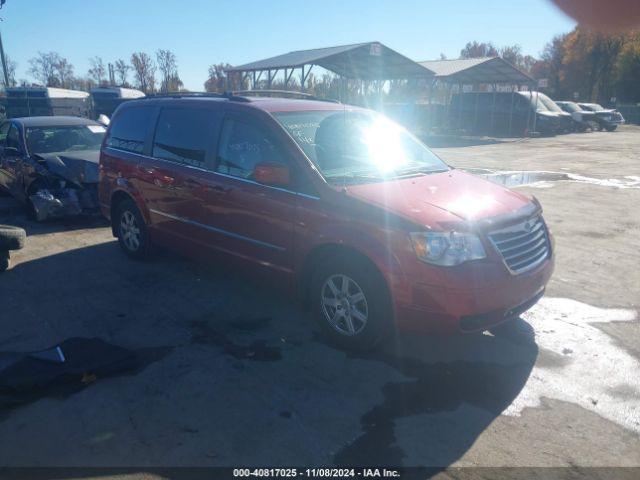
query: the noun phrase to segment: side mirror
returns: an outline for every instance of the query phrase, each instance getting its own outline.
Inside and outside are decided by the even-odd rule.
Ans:
[[[109,126],[110,120],[108,116],[104,114],[100,114],[97,121],[107,128],[108,124]]]
[[[263,162],[265,163],[260,163],[255,166],[253,174],[253,180],[260,183],[271,186],[287,186],[290,182],[290,171],[288,167],[279,163]]]

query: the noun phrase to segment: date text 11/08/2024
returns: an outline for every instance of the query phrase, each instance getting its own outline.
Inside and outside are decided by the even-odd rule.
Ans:
[[[306,477],[311,478],[397,478],[401,476],[398,470],[382,468],[362,468],[358,469],[340,468],[312,468],[308,469],[286,468],[261,468],[256,469],[233,469],[233,477],[238,478],[244,477],[283,478]]]

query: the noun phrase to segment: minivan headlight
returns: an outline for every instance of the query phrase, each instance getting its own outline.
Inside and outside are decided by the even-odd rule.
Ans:
[[[477,235],[469,233],[452,232],[421,232],[409,233],[414,251],[420,260],[428,263],[443,266],[455,266],[467,261],[481,259],[487,257],[484,248],[480,239]]]

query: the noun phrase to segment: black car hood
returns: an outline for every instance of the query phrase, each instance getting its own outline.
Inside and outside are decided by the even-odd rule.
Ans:
[[[81,151],[43,154],[35,154],[34,157],[50,172],[56,175],[79,185],[98,182],[98,172],[99,150],[85,150]]]

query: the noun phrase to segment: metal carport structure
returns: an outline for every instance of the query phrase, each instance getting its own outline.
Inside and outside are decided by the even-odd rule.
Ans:
[[[505,60],[500,57],[483,57],[478,58],[447,60],[439,60],[418,62],[420,65],[434,72],[434,80],[454,84],[506,84],[529,85],[533,83],[534,79]]]
[[[454,85],[461,94],[465,85],[470,85],[472,90],[478,92],[480,85],[488,86],[494,94],[494,100],[499,85],[507,86],[512,93],[512,100],[511,109],[513,110],[513,99],[516,90],[525,87],[530,90],[535,84],[535,80],[527,74],[500,57],[482,57],[478,58],[423,61],[418,64],[435,73],[430,90],[440,83],[447,85],[447,117],[450,112],[451,91]],[[510,111],[509,134],[511,134],[511,118],[514,112]],[[492,109],[491,125],[493,125],[493,113]],[[431,90],[429,96],[431,102]]]
[[[423,66],[378,42],[368,42],[308,50],[300,50],[234,67],[226,70],[227,74],[241,75],[241,84],[250,79],[255,90],[262,77],[266,72],[266,85],[270,88],[274,78],[280,71],[284,71],[284,86],[287,88],[295,72],[300,70],[300,84],[303,90],[306,82],[313,67],[318,66],[330,71],[345,79],[353,79],[365,81],[384,81],[389,80],[433,77],[434,73],[427,67]]]

